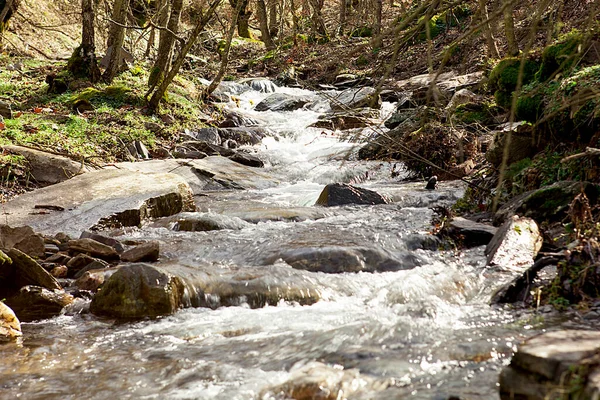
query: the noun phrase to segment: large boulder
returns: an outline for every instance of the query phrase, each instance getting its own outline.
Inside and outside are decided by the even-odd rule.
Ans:
[[[158,241],[152,240],[135,246],[123,252],[121,256],[122,261],[129,262],[150,262],[157,261],[159,257],[160,251],[160,246]]]
[[[382,195],[370,190],[343,183],[334,183],[326,186],[321,193],[315,205],[326,206],[326,207],[337,206],[352,204],[369,205],[382,204],[386,204],[389,202]]]
[[[352,247],[329,246],[327,247],[313,247],[299,248],[281,251],[269,257],[264,261],[267,263],[273,263],[281,259],[294,268],[314,272],[336,273],[353,272],[382,272],[404,270],[413,268],[420,265],[420,258],[413,256],[408,256],[403,259],[398,259],[390,253],[380,249],[361,247],[352,248]]]
[[[15,248],[30,256],[30,257],[39,258],[45,256],[45,248],[43,236],[35,233],[31,227],[27,226],[15,227],[11,227],[7,225],[0,225],[0,248],[8,249]]]
[[[381,108],[382,102],[381,98],[375,89],[370,87],[363,87],[361,88],[352,88],[342,91],[331,99],[330,104],[332,110],[345,110],[362,108],[367,107],[377,109]]]
[[[274,93],[263,100],[255,106],[255,111],[291,111],[302,108],[306,104],[311,100],[307,97],[299,96],[295,96],[287,94],[281,93]]]
[[[230,110],[223,110],[224,114],[224,119],[219,125],[220,128],[243,127],[248,127],[257,126],[261,124],[261,122],[254,118],[250,117],[238,112]]]
[[[20,322],[12,309],[2,302],[0,302],[0,342],[7,341],[11,341],[17,338],[22,336],[22,334]]]
[[[90,310],[95,314],[126,319],[151,318],[171,314],[181,306],[184,293],[184,288],[181,280],[155,267],[144,264],[133,264],[122,267],[108,279],[97,295],[93,298]]]
[[[21,195],[3,205],[6,220],[11,225],[28,224],[38,232],[52,234],[63,231],[74,236],[85,230],[108,226],[136,226],[146,219],[172,215],[182,211],[194,211],[193,193],[184,179],[175,174],[167,173],[140,173],[121,168],[119,169],[106,169],[83,174],[64,182]],[[43,212],[37,211],[41,206],[47,207]],[[149,162],[134,164],[145,164]]]
[[[2,146],[5,151],[23,156],[27,161],[29,166],[29,170],[34,180],[42,183],[55,184],[69,179],[75,176],[89,171],[88,167],[83,163],[74,161],[69,158],[58,155],[37,150],[26,147],[11,145]]]
[[[565,330],[544,333],[533,337],[522,343],[513,357],[509,366],[504,368],[500,376],[500,396],[502,400],[516,399],[539,400],[563,398],[563,394],[570,394],[568,398],[595,399],[600,398],[600,370],[597,359],[600,349],[600,331]]]
[[[520,217],[515,215],[501,226],[485,249],[485,253],[487,257],[487,265],[492,266],[504,271],[510,271],[521,272],[532,264],[534,259],[541,248],[543,240],[536,222],[530,218]]]
[[[91,311],[96,314],[119,318],[134,319],[167,315],[182,307],[201,307],[216,308],[224,306],[236,306],[247,304],[254,309],[268,305],[276,306],[281,300],[311,305],[320,299],[320,292],[311,279],[298,271],[280,265],[275,267],[248,268],[239,272],[224,270],[213,273],[206,272],[201,269],[175,265],[156,267],[145,264],[133,264],[122,267],[108,279],[91,303]]]

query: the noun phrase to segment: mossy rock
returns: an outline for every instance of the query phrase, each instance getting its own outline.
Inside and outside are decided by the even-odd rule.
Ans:
[[[585,53],[583,48],[584,40],[582,33],[577,30],[573,30],[562,38],[556,43],[545,48],[542,54],[542,61],[538,76],[538,80],[543,81],[549,80],[559,72],[563,72],[567,73],[573,68],[577,61],[581,59]]]
[[[124,104],[136,104],[140,103],[140,99],[133,95],[131,89],[122,85],[112,85],[101,90],[96,88],[90,87],[83,90],[77,94],[71,97],[71,102],[74,106],[82,101],[86,101],[92,105],[96,106],[105,105],[109,105],[114,107],[118,107]]]
[[[541,94],[537,94],[532,96],[522,96],[517,99],[516,109],[515,111],[517,119],[534,123],[540,118],[543,112],[543,99]]]
[[[459,124],[464,125],[480,124],[485,126],[497,124],[496,123],[494,116],[499,113],[498,107],[495,107],[488,104],[476,103],[468,103],[457,106],[452,117],[453,121]]]
[[[432,39],[438,36],[446,27],[443,19],[438,15],[432,16],[429,20],[424,22],[426,16],[422,16],[417,23],[424,26],[420,30],[418,36],[418,41],[423,41],[427,39],[427,24],[430,32],[430,38]]]
[[[502,107],[509,108],[512,103],[512,92],[516,89],[518,81],[521,61],[520,58],[511,57],[501,60],[494,68],[491,72],[488,79],[488,87],[494,94],[497,104]],[[525,85],[534,81],[536,74],[539,69],[539,65],[535,60],[527,59],[524,66],[522,84]]]

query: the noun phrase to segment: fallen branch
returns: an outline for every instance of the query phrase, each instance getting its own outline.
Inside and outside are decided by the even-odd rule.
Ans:
[[[566,157],[562,159],[561,158],[561,163],[569,162],[570,161],[581,158],[585,157],[600,156],[600,149],[597,148],[587,147],[585,152],[580,153]]]

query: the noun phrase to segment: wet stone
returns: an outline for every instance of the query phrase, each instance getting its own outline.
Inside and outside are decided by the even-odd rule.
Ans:
[[[63,309],[65,307],[73,302],[73,297],[62,290],[50,290],[37,286],[26,286],[21,288],[17,295],[7,298],[6,304],[10,306],[18,317],[21,322],[28,322],[50,318],[59,315]]]
[[[46,251],[44,240],[42,236],[35,233],[32,228],[28,226],[12,227],[5,225],[0,225],[0,248],[8,249],[15,248],[32,257],[38,258],[44,256]]]
[[[85,231],[80,235],[80,239],[84,239],[88,238],[94,240],[98,242],[114,248],[118,253],[124,252],[124,248],[120,241],[116,239],[103,235],[93,232]]]
[[[7,341],[11,341],[16,339],[22,336],[21,326],[19,320],[12,309],[2,302],[0,302],[0,342]]]
[[[121,255],[121,260],[127,262],[150,262],[157,261],[159,257],[159,241],[150,241],[139,245],[124,251]]]
[[[81,277],[85,272],[95,270],[108,268],[109,264],[104,261],[98,259],[94,259],[92,262],[86,265],[80,269],[75,271],[73,271],[69,270],[69,277],[72,278],[77,279]]]
[[[0,296],[19,290],[22,286],[33,285],[40,286],[44,288],[52,290],[57,289],[61,289],[61,287],[53,276],[48,273],[45,269],[29,256],[22,252],[14,248],[9,250],[6,254],[13,262],[9,265],[4,264],[0,272],[0,276],[2,282]]]
[[[325,206],[327,207],[351,204],[367,205],[386,204],[389,202],[382,195],[370,190],[343,183],[334,183],[326,186],[321,193],[315,205]]]
[[[68,241],[68,248],[70,252],[77,253],[83,253],[88,255],[106,260],[112,260],[119,259],[119,255],[116,250],[112,247],[104,244],[92,239],[88,238],[74,240]]]

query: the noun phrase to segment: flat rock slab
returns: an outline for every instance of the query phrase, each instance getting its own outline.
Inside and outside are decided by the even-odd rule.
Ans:
[[[69,158],[25,147],[12,145],[6,145],[1,147],[9,152],[23,156],[27,160],[30,167],[30,171],[33,177],[37,182],[53,184],[65,181],[75,176],[90,171],[82,162],[76,162]]]
[[[195,194],[199,194],[207,190],[241,189],[262,189],[277,186],[280,182],[261,169],[245,166],[227,158],[219,156],[212,156],[201,159],[157,160],[133,163],[118,163],[119,168],[148,173],[172,173],[181,176],[190,186]]]
[[[194,211],[192,191],[184,179],[174,174],[162,173],[148,174],[122,169],[105,169],[81,175],[64,182],[21,195],[3,206],[2,219],[12,226],[29,225],[37,232],[48,234],[63,232],[77,238],[82,231],[106,225],[111,226],[135,226],[145,219],[172,215],[182,211]]]
[[[600,353],[600,331],[590,331],[565,330],[545,333],[531,338],[519,346],[519,350],[514,355],[510,365],[503,370],[500,377],[500,390],[502,399],[510,399],[517,398],[522,399],[541,400],[549,398],[559,398],[558,394],[566,392],[573,388],[571,384],[575,380],[588,383],[581,389],[581,398],[591,399],[600,394],[600,386],[597,378],[600,370],[597,366],[597,361],[585,366],[586,361],[590,361]]]

